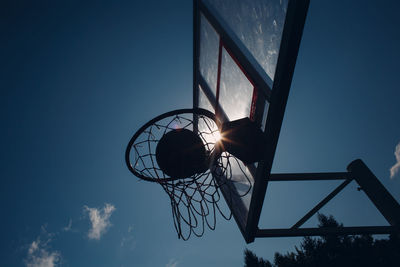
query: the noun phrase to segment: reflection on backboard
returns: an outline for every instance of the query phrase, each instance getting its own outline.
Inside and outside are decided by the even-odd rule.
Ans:
[[[265,148],[267,152],[263,160],[254,164],[246,165],[238,160],[232,160],[232,180],[220,188],[247,243],[253,241],[266,189],[285,108],[309,1],[305,0],[250,0],[246,1],[234,0],[194,0],[194,79],[193,90],[194,99],[193,103],[195,108],[200,107],[214,112],[221,122],[235,120],[248,117],[262,129],[268,141]],[[202,126],[198,125],[200,131]]]

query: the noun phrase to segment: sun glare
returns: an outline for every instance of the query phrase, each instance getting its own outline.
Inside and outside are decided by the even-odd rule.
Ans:
[[[215,142],[217,142],[221,140],[222,138],[222,137],[219,131],[215,131],[214,133],[213,131],[213,137],[215,138]]]

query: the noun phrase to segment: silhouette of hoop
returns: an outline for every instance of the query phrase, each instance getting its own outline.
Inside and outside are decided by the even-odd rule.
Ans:
[[[139,129],[133,136],[128,144],[125,155],[125,159],[129,170],[140,179],[160,184],[170,198],[175,228],[180,239],[187,240],[192,234],[202,237],[206,224],[210,229],[215,230],[217,210],[227,221],[232,217],[231,212],[222,210],[218,204],[222,196],[218,189],[222,186],[232,186],[225,183],[232,178],[231,160],[238,161],[235,157],[226,152],[221,151],[218,145],[219,130],[221,126],[212,112],[204,109],[180,109],[165,113],[151,120]],[[203,143],[206,154],[210,157],[206,160],[210,164],[208,168],[187,177],[172,177],[165,173],[158,164],[156,152],[160,140],[168,134],[179,129],[189,130],[198,136]],[[251,190],[250,186],[241,196],[245,195]],[[225,196],[229,201],[230,197]]]

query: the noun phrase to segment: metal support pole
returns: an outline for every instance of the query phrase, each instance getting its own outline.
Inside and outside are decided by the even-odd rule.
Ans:
[[[362,160],[358,159],[352,162],[348,165],[347,169],[369,198],[380,212],[390,224],[400,230],[400,205],[386,189],[382,184],[377,178],[364,163]]]
[[[400,205],[386,189],[377,178],[362,161],[358,159],[349,164],[347,168],[348,173],[306,173],[302,174],[298,173],[288,174],[271,174],[271,181],[331,180],[342,179],[347,179],[312,209],[308,213],[289,229],[258,229],[254,237],[284,237],[307,236],[345,235],[376,234],[398,234],[400,237]],[[320,209],[350,183],[354,178],[361,188],[380,212],[390,224],[392,226],[372,226],[350,227],[336,227],[332,228],[328,227],[316,228],[298,228],[302,225]]]

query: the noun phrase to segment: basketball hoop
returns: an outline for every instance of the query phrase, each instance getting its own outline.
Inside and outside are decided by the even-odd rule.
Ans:
[[[214,114],[207,110],[198,108],[199,109],[181,109],[165,113],[149,121],[134,134],[127,147],[125,158],[129,170],[140,179],[160,184],[170,198],[174,225],[179,238],[186,240],[193,234],[197,236],[203,236],[206,224],[209,229],[215,230],[217,211],[224,218],[228,220],[232,217],[230,211],[224,211],[218,204],[222,196],[218,189],[232,178],[232,167],[230,161],[239,161],[235,157],[222,149],[219,130],[221,126]],[[245,195],[251,190],[250,186],[240,197]],[[245,170],[241,170],[245,176]],[[232,194],[236,194],[232,189]]]

